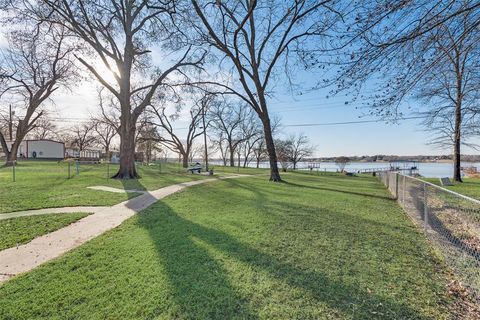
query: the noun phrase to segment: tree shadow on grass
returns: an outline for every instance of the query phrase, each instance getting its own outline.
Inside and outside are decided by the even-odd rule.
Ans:
[[[254,196],[255,200],[243,198],[241,195],[230,192],[228,189],[224,190],[215,189],[215,193],[221,198],[228,199],[231,203],[235,203],[243,201],[249,201],[249,205],[253,205],[259,207],[267,211],[269,215],[275,215],[279,217],[279,221],[283,223],[286,217],[293,217],[306,218],[312,216],[318,220],[320,216],[329,217],[342,222],[343,227],[351,225],[358,233],[367,233],[372,232],[372,228],[376,228],[384,232],[388,232],[392,238],[396,232],[409,237],[406,235],[416,236],[416,228],[409,223],[399,224],[398,220],[392,219],[390,214],[384,213],[371,216],[367,215],[363,216],[354,211],[347,211],[343,208],[333,211],[326,207],[320,207],[317,205],[310,205],[306,203],[298,203],[294,201],[276,200],[269,198],[262,188],[256,187],[247,181],[232,179],[230,180],[224,180],[222,183],[229,186],[229,188],[235,187],[244,189],[250,191]],[[270,197],[273,193],[275,199],[282,199],[283,196],[290,197],[292,196],[290,188],[283,188],[273,189],[269,190]],[[408,220],[399,209],[398,214],[398,218]],[[389,197],[384,199],[391,200]],[[329,223],[327,220],[323,223]],[[397,240],[402,241],[402,239]]]
[[[147,212],[139,215],[139,225],[147,230],[158,252],[159,259],[163,264],[171,284],[175,302],[179,307],[174,316],[175,318],[196,319],[228,319],[235,317],[249,319],[258,319],[257,315],[252,312],[248,303],[230,284],[226,271],[222,265],[211,257],[207,249],[196,243],[194,237],[200,234],[197,230],[192,230],[192,226],[196,229],[196,225],[185,224],[170,208],[162,203],[157,203],[154,212]],[[158,214],[162,214],[162,219],[159,219]],[[199,240],[203,241],[203,235]]]
[[[292,186],[303,188],[318,190],[334,192],[336,192],[353,195],[360,196],[362,196],[374,198],[386,200],[394,200],[392,197],[388,196],[383,196],[366,193],[361,192],[349,191],[339,189],[335,188],[331,188],[316,186],[314,186],[299,184],[291,182],[285,180],[283,183]]]
[[[351,191],[343,190],[339,188],[329,188],[318,186],[313,186],[295,183],[284,180],[280,185],[285,185],[299,188],[303,188],[313,190],[333,192],[336,192],[348,195],[362,196],[384,200],[389,200],[394,201],[394,199],[388,196],[384,196],[367,193]],[[251,191],[256,197],[259,204],[262,205],[267,202],[267,198],[263,191],[259,188],[253,186],[247,182],[233,179],[224,181],[232,187],[239,187]],[[290,190],[286,190],[278,189],[272,190],[275,186],[269,191],[274,192],[279,196],[282,196],[282,192],[286,196],[291,196]]]
[[[128,190],[134,190],[143,191],[147,191],[147,188],[142,184],[141,179],[141,178],[137,179],[119,179],[123,187],[123,189]]]
[[[161,171],[157,169],[147,167],[145,168],[138,166],[137,171],[141,177],[137,179],[131,179],[121,180],[124,189],[133,189],[141,191],[153,190],[168,186],[174,184],[191,181],[203,179],[205,177],[199,175],[189,174],[183,170],[179,172]],[[156,181],[162,182],[159,184],[155,184]],[[147,187],[142,183],[146,183],[149,187]]]
[[[265,272],[273,278],[305,291],[307,295],[337,312],[352,315],[352,304],[357,302],[354,317],[366,319],[380,318],[415,319],[429,319],[403,303],[367,292],[356,286],[330,279],[318,272],[298,267],[291,263],[285,262],[274,256],[264,253],[241,242],[225,232],[198,224],[182,217],[166,204],[159,201],[154,210],[140,214],[138,224],[147,230],[158,252],[159,260],[163,265],[174,290],[174,299],[181,311],[180,317],[199,319],[257,318],[259,310],[253,310],[254,306],[248,298],[239,294],[225,269],[204,247],[208,246],[230,258],[235,259],[257,271]],[[294,310],[295,314],[301,315],[303,310],[299,308]],[[282,304],[281,300],[272,303]],[[249,290],[256,290],[255,286]]]

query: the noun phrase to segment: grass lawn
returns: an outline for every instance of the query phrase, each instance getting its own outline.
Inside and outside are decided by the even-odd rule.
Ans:
[[[215,173],[220,175],[231,174],[252,174],[250,175],[264,174],[269,175],[270,173],[270,169],[262,168],[255,168],[245,167],[247,168],[239,167],[222,166],[216,165],[210,165],[210,167],[213,167]]]
[[[122,181],[106,178],[114,174],[119,166],[111,165],[107,168],[107,164],[97,165],[80,165],[80,174],[74,174],[74,166],[71,167],[72,178],[68,179],[68,167],[67,163],[28,161],[21,161],[16,168],[16,182],[12,182],[12,167],[6,167],[0,168],[0,213],[54,207],[89,205],[112,205],[139,195],[135,193],[123,194],[88,189],[85,187],[99,185],[126,189],[153,190],[173,184],[192,180],[208,178],[208,176],[186,173],[184,169],[172,164],[164,164],[160,166],[137,166],[142,179]],[[224,170],[223,175],[233,170],[229,168]]]
[[[453,182],[454,186],[441,186],[461,194],[480,200],[480,178],[464,178],[462,183]],[[440,186],[441,184],[438,178],[425,178],[425,180]]]
[[[192,187],[166,198],[118,227],[53,261],[0,286],[0,319],[11,319],[278,319],[448,319],[444,272],[421,235],[380,183],[373,177],[349,177],[338,175],[317,176],[299,173],[284,175],[286,183],[276,184],[268,182],[265,176],[227,180]]]
[[[59,229],[76,221],[90,214],[87,213],[63,213],[61,214],[52,214],[33,216],[22,217],[3,220],[0,220],[0,250],[6,249],[21,244],[26,243],[37,237]]]

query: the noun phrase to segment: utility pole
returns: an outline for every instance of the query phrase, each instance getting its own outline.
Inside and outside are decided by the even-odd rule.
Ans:
[[[13,139],[13,132],[12,134],[13,128],[13,122],[12,115],[13,117],[12,111],[12,107],[10,103],[9,108],[9,137],[10,143]]]
[[[204,133],[203,131],[204,136],[204,140],[205,156],[205,169],[208,173],[209,170],[208,165],[208,154],[207,137],[206,132],[205,117],[206,113],[205,106],[207,102],[205,99],[202,102],[202,115],[203,127]]]

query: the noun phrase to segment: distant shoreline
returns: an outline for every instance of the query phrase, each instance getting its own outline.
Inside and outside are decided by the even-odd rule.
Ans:
[[[361,163],[370,163],[374,162],[379,163],[388,163],[397,161],[408,162],[408,161],[420,163],[452,163],[453,160],[444,159],[440,160],[405,160],[401,159],[397,160],[378,160],[374,161],[368,160],[361,160],[351,159],[350,162]],[[313,162],[335,162],[335,159],[327,160],[321,159],[323,160],[305,160],[301,162]],[[480,162],[480,160],[477,161],[473,160],[462,160],[462,162],[473,163]]]
[[[426,156],[409,157],[399,156],[382,156],[378,157],[372,156],[363,156],[361,157],[348,157],[350,162],[355,162],[370,163],[375,162],[379,163],[400,162],[406,162],[429,163],[452,163],[453,159],[448,158],[447,156],[441,157],[432,157],[430,158]],[[318,158],[304,159],[303,162],[335,162],[338,157],[327,157],[323,158]],[[480,155],[469,155],[467,156],[462,156],[461,162],[472,162],[470,163],[480,162]]]

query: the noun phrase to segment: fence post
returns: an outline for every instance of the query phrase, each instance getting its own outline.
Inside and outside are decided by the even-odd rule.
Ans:
[[[425,183],[423,183],[424,199],[424,227],[425,231],[427,230],[428,222],[428,203],[427,188],[427,184]]]
[[[399,198],[398,194],[399,192],[398,193],[399,187],[399,174],[397,171],[395,174],[395,196],[397,201]]]
[[[405,199],[406,183],[406,177],[407,176],[403,175],[403,183],[402,198],[402,204],[404,207],[405,203]]]

